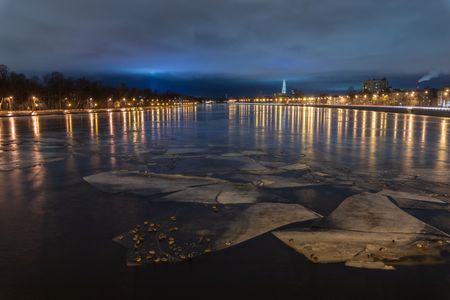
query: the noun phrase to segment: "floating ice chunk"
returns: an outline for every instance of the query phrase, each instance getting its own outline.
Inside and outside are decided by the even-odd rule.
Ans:
[[[265,167],[252,158],[245,156],[240,156],[226,157],[218,155],[198,155],[200,156],[188,157],[175,157],[170,159],[162,157],[157,160],[159,168],[166,172],[171,172],[198,174],[202,174],[215,173],[215,174],[241,171],[250,174],[270,174],[278,171],[274,170]]]
[[[241,153],[235,152],[230,152],[228,153],[224,153],[220,155],[223,157],[234,157],[245,156]]]
[[[364,260],[358,260],[354,259],[345,262],[345,265],[349,267],[359,268],[372,269],[392,270],[396,269],[392,266],[387,265],[380,261],[376,261],[368,259]]]
[[[213,204],[217,202],[217,196],[221,193],[223,185],[221,184],[214,184],[205,186],[189,188],[176,192],[172,193],[161,198],[162,201],[186,202],[209,203]]]
[[[427,225],[419,220],[401,210],[386,197],[380,194],[366,193],[362,193],[353,196],[346,199],[324,220],[329,227],[341,229],[354,230],[369,232],[391,232],[414,233],[423,233]]]
[[[274,161],[258,161],[260,164],[266,167],[275,169],[277,168],[281,168],[287,165],[283,162]]]
[[[323,185],[320,183],[316,183],[305,180],[300,180],[295,178],[287,177],[276,176],[264,175],[252,183],[256,186],[267,188],[296,188],[316,186]]]
[[[245,150],[241,152],[243,155],[252,156],[261,156],[266,155],[268,154],[263,151],[259,150]]]
[[[430,195],[406,192],[385,189],[379,192],[380,194],[391,197],[393,200],[399,207],[409,209],[434,210],[439,210],[450,211],[450,206],[447,202],[435,198]]]
[[[113,172],[106,172],[84,177],[86,181],[95,187],[103,191],[113,193],[125,192],[131,194],[142,196],[153,196],[165,194],[159,201],[189,202],[208,203],[232,204],[255,203],[259,201],[276,201],[280,202],[280,197],[260,190],[252,184],[247,184],[233,183],[222,180],[209,177],[202,177],[148,173],[143,173],[127,171],[115,171]]]
[[[450,212],[450,206],[449,204],[445,202],[441,203],[435,202],[420,201],[402,198],[399,198],[394,200],[397,205],[401,208],[407,209],[426,210],[441,210]]]
[[[336,186],[346,187],[350,187],[355,185],[355,181],[351,180],[346,180],[338,179],[336,180],[332,183]]]
[[[324,229],[320,230],[315,230],[301,229],[303,230],[275,232],[275,236],[291,247],[304,255],[310,260],[317,263],[334,263],[343,262],[352,264],[352,266],[356,266],[356,262],[381,262],[387,265],[394,265],[400,263],[402,259],[410,257],[434,257],[434,261],[439,262],[443,261],[440,255],[440,251],[446,246],[448,250],[448,245],[444,245],[444,241],[445,237],[441,236],[419,234],[415,235],[400,233],[394,233],[362,232],[346,230],[328,230]],[[371,268],[382,265],[376,264],[371,264]],[[410,264],[421,264],[419,260]],[[362,253],[366,257],[361,257]],[[386,269],[383,265],[381,269]]]
[[[237,152],[230,152],[221,154],[221,156],[226,157],[231,157],[248,156],[261,156],[266,155],[268,154],[264,152],[259,150],[243,150],[245,151]]]
[[[312,261],[320,263],[343,262],[350,266],[357,267],[389,269],[394,265],[412,257],[427,257],[436,262],[442,262],[441,250],[449,250],[449,236],[443,232],[426,224],[403,211],[392,203],[388,198],[380,194],[363,193],[348,198],[342,202],[340,206],[317,225],[321,228],[307,228],[274,232],[275,236],[288,245],[304,255]],[[419,264],[421,260],[410,260],[409,264]]]
[[[222,192],[217,196],[217,201],[222,204],[229,204],[250,203],[256,203],[259,199],[259,197],[263,195],[252,185],[248,184],[229,184],[224,186],[223,187]]]
[[[103,191],[113,193],[126,192],[132,194],[146,196],[168,193],[184,190],[191,187],[215,184],[223,182],[222,180],[208,177],[201,177],[177,175],[160,174],[154,173],[141,173],[133,171],[113,171],[111,172],[105,172],[85,177],[83,179],[95,187]]]
[[[236,245],[280,227],[291,223],[320,218],[321,216],[297,204],[267,203],[260,203],[252,205],[241,205],[201,207],[189,205],[180,206],[177,210],[177,216],[171,217],[156,215],[152,216],[152,221],[146,221],[126,233],[121,234],[114,238],[116,242],[127,248],[128,265],[141,265],[147,263],[178,262],[193,258],[197,256]]]
[[[271,174],[275,172],[276,172],[276,170],[272,170],[264,166],[257,161],[249,157],[243,156],[245,157],[235,157],[231,158],[221,157],[217,157],[221,160],[226,164],[231,166],[232,165],[236,164],[238,165],[237,169],[241,171],[246,172],[252,174]]]
[[[439,204],[447,204],[446,202],[435,198],[429,195],[423,194],[412,193],[387,189],[383,189],[383,190],[379,192],[380,194],[394,198],[395,200],[402,199],[407,199],[413,201],[418,201],[434,203]]]
[[[250,206],[238,214],[235,219],[226,226],[226,231],[220,235],[216,237],[215,249],[217,250],[228,247],[230,242],[233,246],[234,245],[245,241],[272,230],[288,224],[321,218],[322,216],[310,210],[299,204],[269,203],[260,203]]]
[[[209,203],[230,204],[249,204],[264,201],[273,201],[280,202],[284,201],[278,196],[266,193],[258,189],[254,186],[250,184],[228,183],[219,183],[210,185],[190,188],[164,196],[161,200],[165,201],[186,202]]]
[[[317,172],[314,172],[311,174],[315,177],[325,177],[323,178],[331,177],[331,175],[323,172],[321,172],[315,171]]]
[[[414,168],[409,171],[410,172],[409,176],[412,177],[422,180],[435,183],[441,183],[448,184],[450,181],[450,175],[448,171],[448,168],[434,169],[424,168]]]
[[[294,163],[296,164],[287,165],[280,168],[287,171],[309,171],[310,169],[311,168],[307,165],[303,163]]]
[[[166,152],[165,154],[168,155],[178,155],[193,154],[204,153],[208,151],[208,149],[202,148],[169,148]]]

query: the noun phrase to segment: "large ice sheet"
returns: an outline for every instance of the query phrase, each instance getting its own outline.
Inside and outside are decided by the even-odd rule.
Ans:
[[[208,185],[220,183],[225,181],[214,178],[166,174],[148,173],[142,173],[134,171],[114,171],[110,172],[105,172],[85,177],[84,180],[102,191],[113,193],[125,192],[136,195],[149,196],[174,192],[184,190],[192,187]]]
[[[197,207],[177,208],[177,214],[172,217],[161,220],[161,216],[153,215],[151,219],[157,221],[147,221],[137,226],[130,231],[117,236],[114,240],[127,248],[128,265],[139,265],[147,263],[176,262],[187,260],[213,251],[217,251],[241,243],[277,228],[291,223],[320,218],[321,216],[297,204],[269,203],[258,203],[251,205],[245,205],[209,206],[204,209]]]
[[[146,173],[123,171],[115,171],[101,173],[85,177],[84,179],[93,186],[103,191],[113,193],[118,193],[122,192],[142,196],[160,196],[154,201],[193,202],[203,203],[234,204],[253,203],[265,201],[284,202],[280,197],[268,193],[251,184],[245,183],[234,183],[219,179],[208,177],[189,176],[168,174]]]
[[[284,201],[280,197],[264,192],[250,184],[246,184],[226,182],[227,183],[221,183],[204,186],[190,188],[164,196],[162,200],[166,201],[185,202],[211,203],[226,204],[235,204],[254,203],[264,201],[273,201],[280,202]]]
[[[406,213],[391,202],[387,197],[380,194],[363,193],[348,198],[334,211],[320,222],[316,228],[303,228],[274,232],[275,236],[288,245],[304,255],[311,261],[320,263],[343,262],[348,266],[370,268],[392,269],[395,264],[405,263],[416,264],[444,261],[440,254],[444,250],[449,251],[450,236]]]

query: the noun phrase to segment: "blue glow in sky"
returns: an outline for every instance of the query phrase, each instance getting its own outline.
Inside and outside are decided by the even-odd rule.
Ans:
[[[450,67],[450,34],[450,0],[339,0],[225,0],[221,1],[199,0],[130,0],[126,1],[106,0],[19,0],[0,0],[0,63],[6,64],[13,70],[34,74],[58,70],[68,74],[81,74],[125,81],[131,84],[144,85],[146,76],[153,87],[162,90],[166,89],[195,94],[204,94],[246,93],[257,94],[270,90],[284,79],[288,79],[288,86],[307,90],[340,90],[359,83],[368,77],[386,76],[401,87],[413,87],[416,80],[428,72],[438,71],[444,76],[429,84],[445,83]]]

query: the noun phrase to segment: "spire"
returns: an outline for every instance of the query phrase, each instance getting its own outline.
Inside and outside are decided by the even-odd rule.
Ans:
[[[282,94],[286,94],[286,80],[283,80],[282,90]]]

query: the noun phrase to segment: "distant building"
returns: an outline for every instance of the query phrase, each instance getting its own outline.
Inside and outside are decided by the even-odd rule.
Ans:
[[[386,78],[382,78],[384,79],[377,79],[365,80],[363,83],[363,90],[364,92],[375,93],[382,93],[387,91],[389,87],[388,82]]]
[[[442,107],[450,107],[450,87],[447,87],[442,89],[437,92],[437,106]]]
[[[291,96],[294,97],[302,97],[303,95],[303,93],[298,89],[292,89],[290,93]]]
[[[274,93],[273,96],[275,98],[279,98],[286,99],[290,98],[290,96],[287,92],[287,89],[286,80],[283,80],[282,85],[281,93]]]

